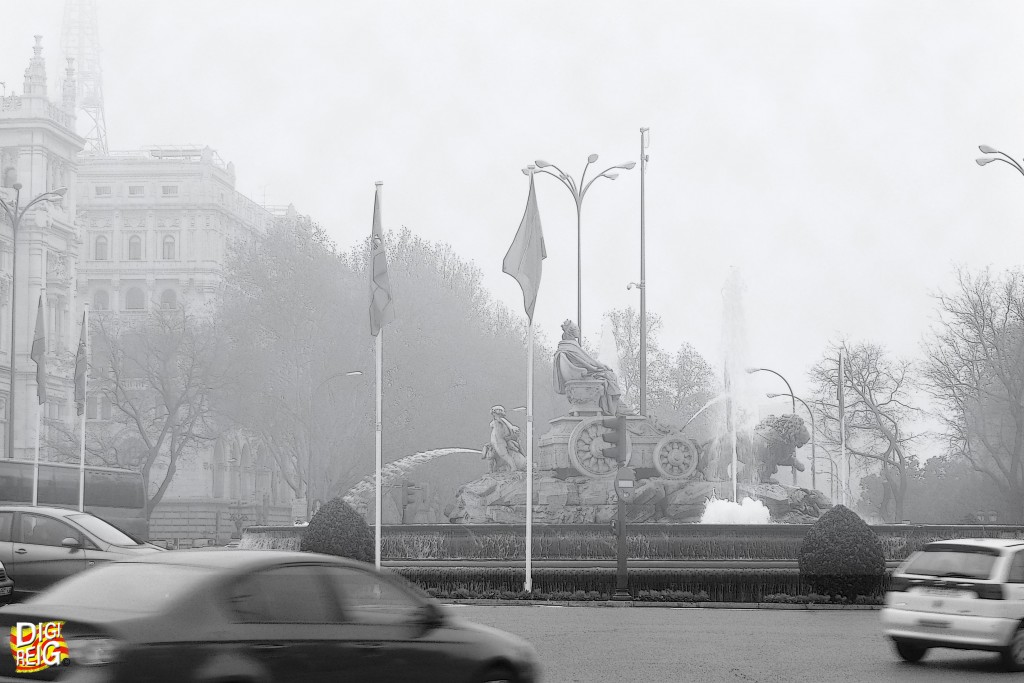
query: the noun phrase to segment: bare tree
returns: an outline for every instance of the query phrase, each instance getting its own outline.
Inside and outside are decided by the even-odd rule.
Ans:
[[[154,310],[138,323],[132,324],[110,315],[96,315],[91,319],[92,359],[90,378],[90,395],[106,399],[111,407],[110,422],[94,422],[87,432],[87,450],[93,462],[138,470],[151,485],[147,508],[148,515],[161,500],[173,480],[179,461],[218,435],[209,398],[222,382],[221,370],[225,363],[223,345],[214,323],[183,308],[170,310]]]
[[[696,349],[684,341],[674,355],[666,352],[659,346],[658,335],[662,326],[661,318],[656,314],[647,312],[647,359],[648,413],[669,428],[684,424],[715,395],[716,378],[710,366]],[[640,362],[640,315],[631,307],[613,310],[608,313],[619,354],[620,382],[626,404],[635,409],[639,404]],[[717,413],[707,413],[707,417],[698,427],[707,430],[717,417]]]
[[[942,408],[941,418],[948,454],[964,459],[997,486],[1016,523],[1024,522],[1024,276],[1018,270],[995,277],[988,269],[975,275],[959,270],[955,292],[938,295],[940,321],[932,339],[925,346],[924,382],[927,388]]]
[[[891,359],[880,345],[869,343],[848,344],[844,342],[829,351],[811,371],[810,378],[817,396],[816,406],[821,412],[823,430],[819,432],[825,442],[834,445],[841,441],[838,403],[838,355],[841,350],[844,357],[844,374],[846,447],[850,455],[858,459],[865,470],[878,472],[882,482],[883,496],[878,513],[881,518],[897,522],[903,519],[910,474],[916,466],[916,460],[910,449],[922,435],[912,431],[912,423],[921,411],[910,403],[912,365],[909,361]]]

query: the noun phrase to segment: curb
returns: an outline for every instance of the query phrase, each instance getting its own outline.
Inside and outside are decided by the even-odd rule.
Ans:
[[[478,599],[440,599],[439,602],[450,605],[539,607],[566,607],[621,608],[632,607],[645,608],[702,609],[749,609],[784,610],[809,610],[813,611],[832,610],[859,610],[876,611],[882,609],[884,605],[846,605],[809,603],[803,604],[781,603],[703,602],[604,601],[599,600],[587,601],[557,601]]]

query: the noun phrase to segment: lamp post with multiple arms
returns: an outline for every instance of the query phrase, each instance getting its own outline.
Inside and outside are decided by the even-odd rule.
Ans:
[[[602,177],[612,180],[618,177],[618,173],[611,172],[617,169],[629,170],[635,167],[636,162],[627,162],[615,165],[608,168],[586,181],[586,174],[590,165],[596,162],[599,158],[597,154],[592,154],[587,157],[587,162],[578,182],[554,164],[541,160],[534,161],[538,172],[549,174],[561,181],[571,193],[575,201],[577,216],[577,241],[578,245],[577,272],[577,289],[578,309],[576,322],[579,329],[581,343],[583,338],[582,325],[581,260],[581,213],[583,200],[588,190],[595,180]]]
[[[14,183],[15,198],[12,206],[0,195],[0,206],[7,216],[12,226],[12,268],[11,291],[11,329],[10,360],[10,384],[8,400],[8,422],[6,458],[14,458],[15,381],[16,367],[16,295],[17,273],[16,269],[17,237],[21,220],[32,207],[44,201],[59,202],[67,192],[66,186],[39,194],[22,207],[20,201],[21,183]]]
[[[816,490],[816,429],[814,415],[808,404],[802,399],[791,394],[767,393],[767,398],[776,398],[782,396],[788,396],[795,401],[799,401],[805,408],[810,416],[811,424],[811,447],[812,445],[811,461],[812,489]]]
[[[989,163],[996,161],[1000,161],[1011,166],[1024,176],[1024,167],[1018,162],[1007,154],[987,145],[980,145],[979,149],[982,153],[992,155],[988,157],[984,157],[976,159],[976,163],[980,166],[984,166]]]

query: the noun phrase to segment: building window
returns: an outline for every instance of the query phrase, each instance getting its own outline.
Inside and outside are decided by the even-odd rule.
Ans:
[[[103,236],[96,237],[95,246],[95,260],[99,260],[103,261],[108,259],[108,242],[107,238]]]
[[[175,257],[175,241],[173,236],[168,235],[163,238],[163,259],[168,260],[173,260]]]
[[[126,292],[125,305],[126,310],[143,310],[145,306],[145,298],[142,290],[136,287],[133,287]]]
[[[93,304],[94,310],[103,311],[109,310],[109,295],[107,291],[102,289],[96,291],[94,294],[94,299]]]
[[[128,188],[128,192],[129,196],[140,197],[145,195],[145,186],[141,185],[130,185]]]
[[[177,299],[176,292],[171,289],[167,289],[161,295],[161,309],[173,309],[177,307]]]
[[[177,196],[178,194],[178,186],[174,185],[165,185],[161,187],[162,192],[162,196],[166,197]]]
[[[138,235],[134,235],[129,238],[128,253],[129,260],[141,260],[142,256],[142,243],[141,239]]]
[[[100,197],[109,196],[112,194],[112,190],[111,186],[95,186],[95,196]]]

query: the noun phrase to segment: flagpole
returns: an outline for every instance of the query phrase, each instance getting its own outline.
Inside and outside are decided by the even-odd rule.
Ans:
[[[83,388],[82,393],[81,430],[79,486],[79,511],[84,512],[85,465],[86,414],[87,376],[87,370],[82,379]],[[88,303],[84,304],[82,339],[85,340],[86,348],[84,353],[87,359],[88,333]]]
[[[375,564],[377,569],[381,569],[381,526],[382,504],[382,365],[383,343],[383,329],[381,329],[376,337],[376,411],[375,434],[375,478],[376,482],[375,501]]]
[[[841,476],[842,486],[841,499],[844,506],[849,507],[849,464],[846,451],[845,438],[845,413],[844,390],[844,367],[842,350],[839,351],[839,397],[841,456],[841,465],[842,469]]]
[[[533,482],[533,367],[534,326],[530,317],[528,328],[527,398],[526,465],[526,540],[525,544],[526,558],[524,591],[528,593],[532,592],[532,518]]]
[[[37,411],[37,424],[34,454],[33,498],[32,506],[38,506],[39,459],[40,434],[41,430],[41,420],[43,409],[43,402],[39,400]],[[45,359],[45,288],[40,289],[40,308],[37,317],[42,316],[43,334],[43,345],[42,354]],[[39,387],[37,387],[37,395],[41,396]],[[37,374],[37,383],[38,381],[38,372]]]

